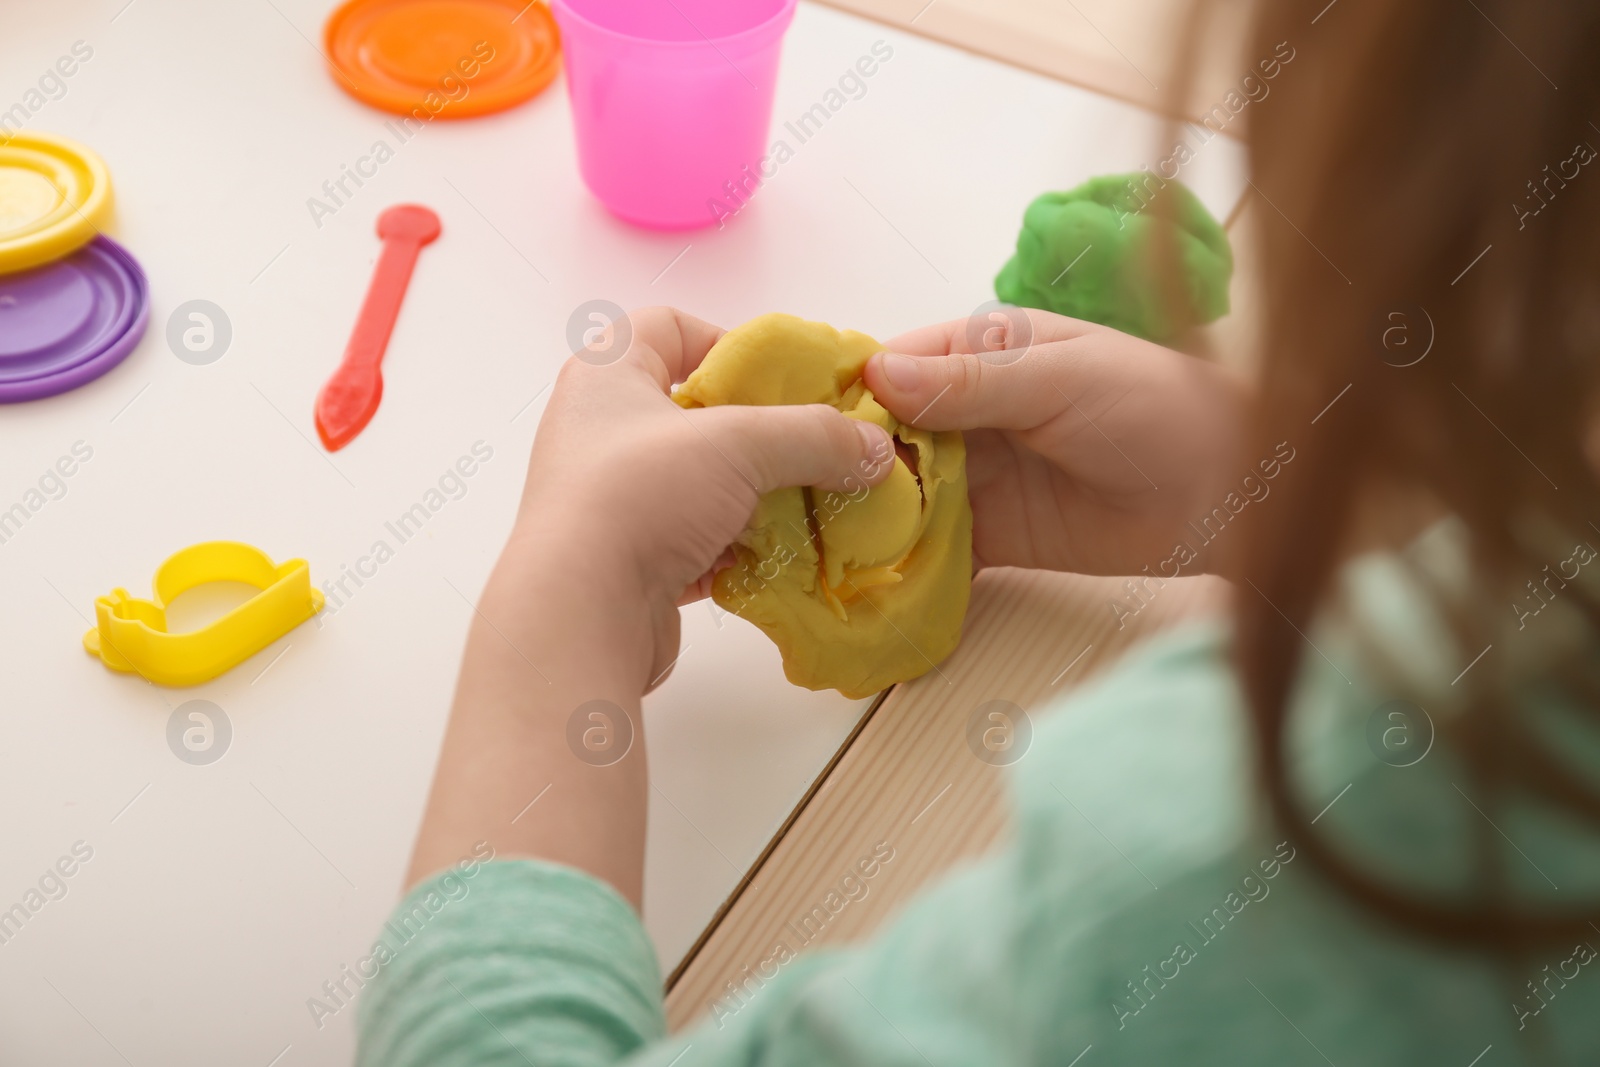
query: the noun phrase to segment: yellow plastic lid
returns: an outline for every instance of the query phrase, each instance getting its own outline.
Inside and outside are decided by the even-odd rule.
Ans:
[[[64,257],[91,241],[109,216],[112,200],[110,174],[100,157],[84,145],[62,137],[29,131],[20,131],[0,140],[0,274],[22,271]]]
[[[536,95],[553,80],[559,69],[559,31],[546,3],[526,0],[348,0],[331,14],[324,29],[325,48],[337,83],[351,95],[379,109],[420,118],[465,118],[507,109]]]

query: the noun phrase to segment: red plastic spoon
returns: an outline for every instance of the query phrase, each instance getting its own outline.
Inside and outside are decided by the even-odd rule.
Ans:
[[[377,219],[377,233],[385,243],[341,364],[317,395],[314,420],[321,440],[331,452],[343,448],[363,430],[379,406],[383,387],[381,364],[417,258],[422,247],[436,239],[441,231],[440,219],[433,211],[420,205],[404,204],[388,208]]]

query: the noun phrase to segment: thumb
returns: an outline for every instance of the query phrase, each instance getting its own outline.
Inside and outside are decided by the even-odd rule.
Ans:
[[[811,486],[829,490],[849,492],[884,480],[895,456],[892,437],[878,425],[847,417],[828,404],[763,406],[724,405],[688,412],[699,421],[706,435],[760,492],[791,486]]]
[[[1036,348],[996,353],[915,356],[886,351],[875,354],[866,365],[863,376],[878,401],[901,421],[928,430],[979,428],[1025,429],[1037,426],[1058,414],[1069,403],[1055,383],[1062,369],[1043,346]]]

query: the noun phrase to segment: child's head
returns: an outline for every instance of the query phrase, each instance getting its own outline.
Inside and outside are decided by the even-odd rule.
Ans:
[[[1450,940],[1506,946],[1593,930],[1578,921],[1474,905],[1454,914],[1407,896],[1348,862],[1308,822],[1321,805],[1302,799],[1284,766],[1283,735],[1292,683],[1311,653],[1305,637],[1319,608],[1329,606],[1333,571],[1360,546],[1404,543],[1432,518],[1457,515],[1470,538],[1471,570],[1464,583],[1435,597],[1454,629],[1460,665],[1494,647],[1447,695],[1460,703],[1464,755],[1514,788],[1530,786],[1538,747],[1508,695],[1510,665],[1543,657],[1547,680],[1593,706],[1600,567],[1563,581],[1555,598],[1532,588],[1583,545],[1600,545],[1600,487],[1591,450],[1600,359],[1600,127],[1600,7],[1576,2],[1530,4],[1515,0],[1341,0],[1316,14],[1317,5],[1260,3],[1247,59],[1275,58],[1270,97],[1245,108],[1261,291],[1260,402],[1249,462],[1286,444],[1298,457],[1254,516],[1240,560],[1238,609],[1240,674],[1259,730],[1267,790],[1279,815],[1327,875],[1381,912],[1419,931]],[[1600,811],[1600,783],[1577,782],[1578,806]]]

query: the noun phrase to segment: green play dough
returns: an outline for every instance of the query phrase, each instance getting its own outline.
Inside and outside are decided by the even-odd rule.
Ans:
[[[1233,257],[1225,231],[1188,188],[1172,180],[1159,193],[1172,199],[1170,205],[1154,204],[1158,180],[1141,173],[1096,177],[1069,191],[1044,193],[1028,205],[1014,255],[995,278],[996,295],[1005,303],[1038,308],[1097,323],[1155,341],[1168,341],[1189,327],[1213,321],[1227,312]],[[1166,306],[1157,274],[1157,240],[1175,237],[1183,306]],[[1177,234],[1162,232],[1175,226]]]

